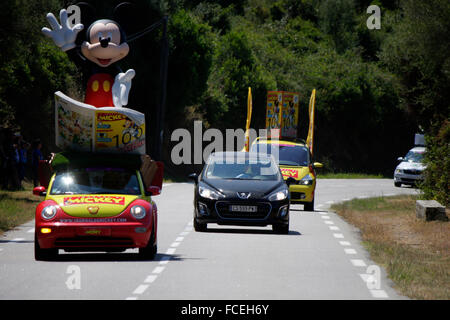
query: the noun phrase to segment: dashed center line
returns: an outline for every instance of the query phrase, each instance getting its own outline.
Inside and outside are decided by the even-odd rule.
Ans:
[[[166,251],[166,255],[161,257],[159,260],[159,266],[155,267],[152,271],[152,273],[145,278],[144,283],[139,285],[132,293],[134,296],[127,297],[126,300],[136,300],[139,298],[135,296],[142,295],[148,288],[150,284],[157,280],[158,276],[162,274],[170,260],[171,260],[171,256],[175,253],[177,248],[193,228],[192,227],[193,224],[191,220],[186,226],[184,230],[179,234],[175,240]]]

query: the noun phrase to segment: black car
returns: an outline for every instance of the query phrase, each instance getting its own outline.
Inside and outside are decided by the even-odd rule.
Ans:
[[[211,154],[200,175],[193,174],[189,177],[195,181],[194,210],[193,226],[196,231],[206,231],[208,222],[223,225],[265,226],[271,224],[274,232],[287,234],[289,230],[289,208],[290,198],[289,189],[281,174],[280,170],[272,156],[260,153],[236,152],[223,152]]]

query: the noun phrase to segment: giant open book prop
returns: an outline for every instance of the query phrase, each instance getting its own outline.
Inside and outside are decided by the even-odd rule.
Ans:
[[[86,152],[127,153],[145,155],[145,115],[137,111],[128,108],[106,107],[98,108],[75,100],[58,91],[55,94],[55,127],[56,145],[63,150],[68,150]]]

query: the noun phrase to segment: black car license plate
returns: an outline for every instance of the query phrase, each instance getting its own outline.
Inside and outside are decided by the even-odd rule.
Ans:
[[[230,208],[229,208],[231,212],[245,212],[252,213],[257,212],[257,206],[238,205],[237,205],[230,205]]]

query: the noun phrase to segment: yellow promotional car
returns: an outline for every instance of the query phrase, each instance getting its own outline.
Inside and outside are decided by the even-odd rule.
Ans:
[[[316,181],[316,176],[315,169],[324,167],[320,162],[312,162],[312,158],[308,147],[304,141],[294,141],[273,139],[261,138],[257,138],[252,144],[250,151],[267,153],[273,155],[279,166],[284,179],[289,183],[290,197],[291,204],[303,204],[306,211],[314,211],[314,205]]]

